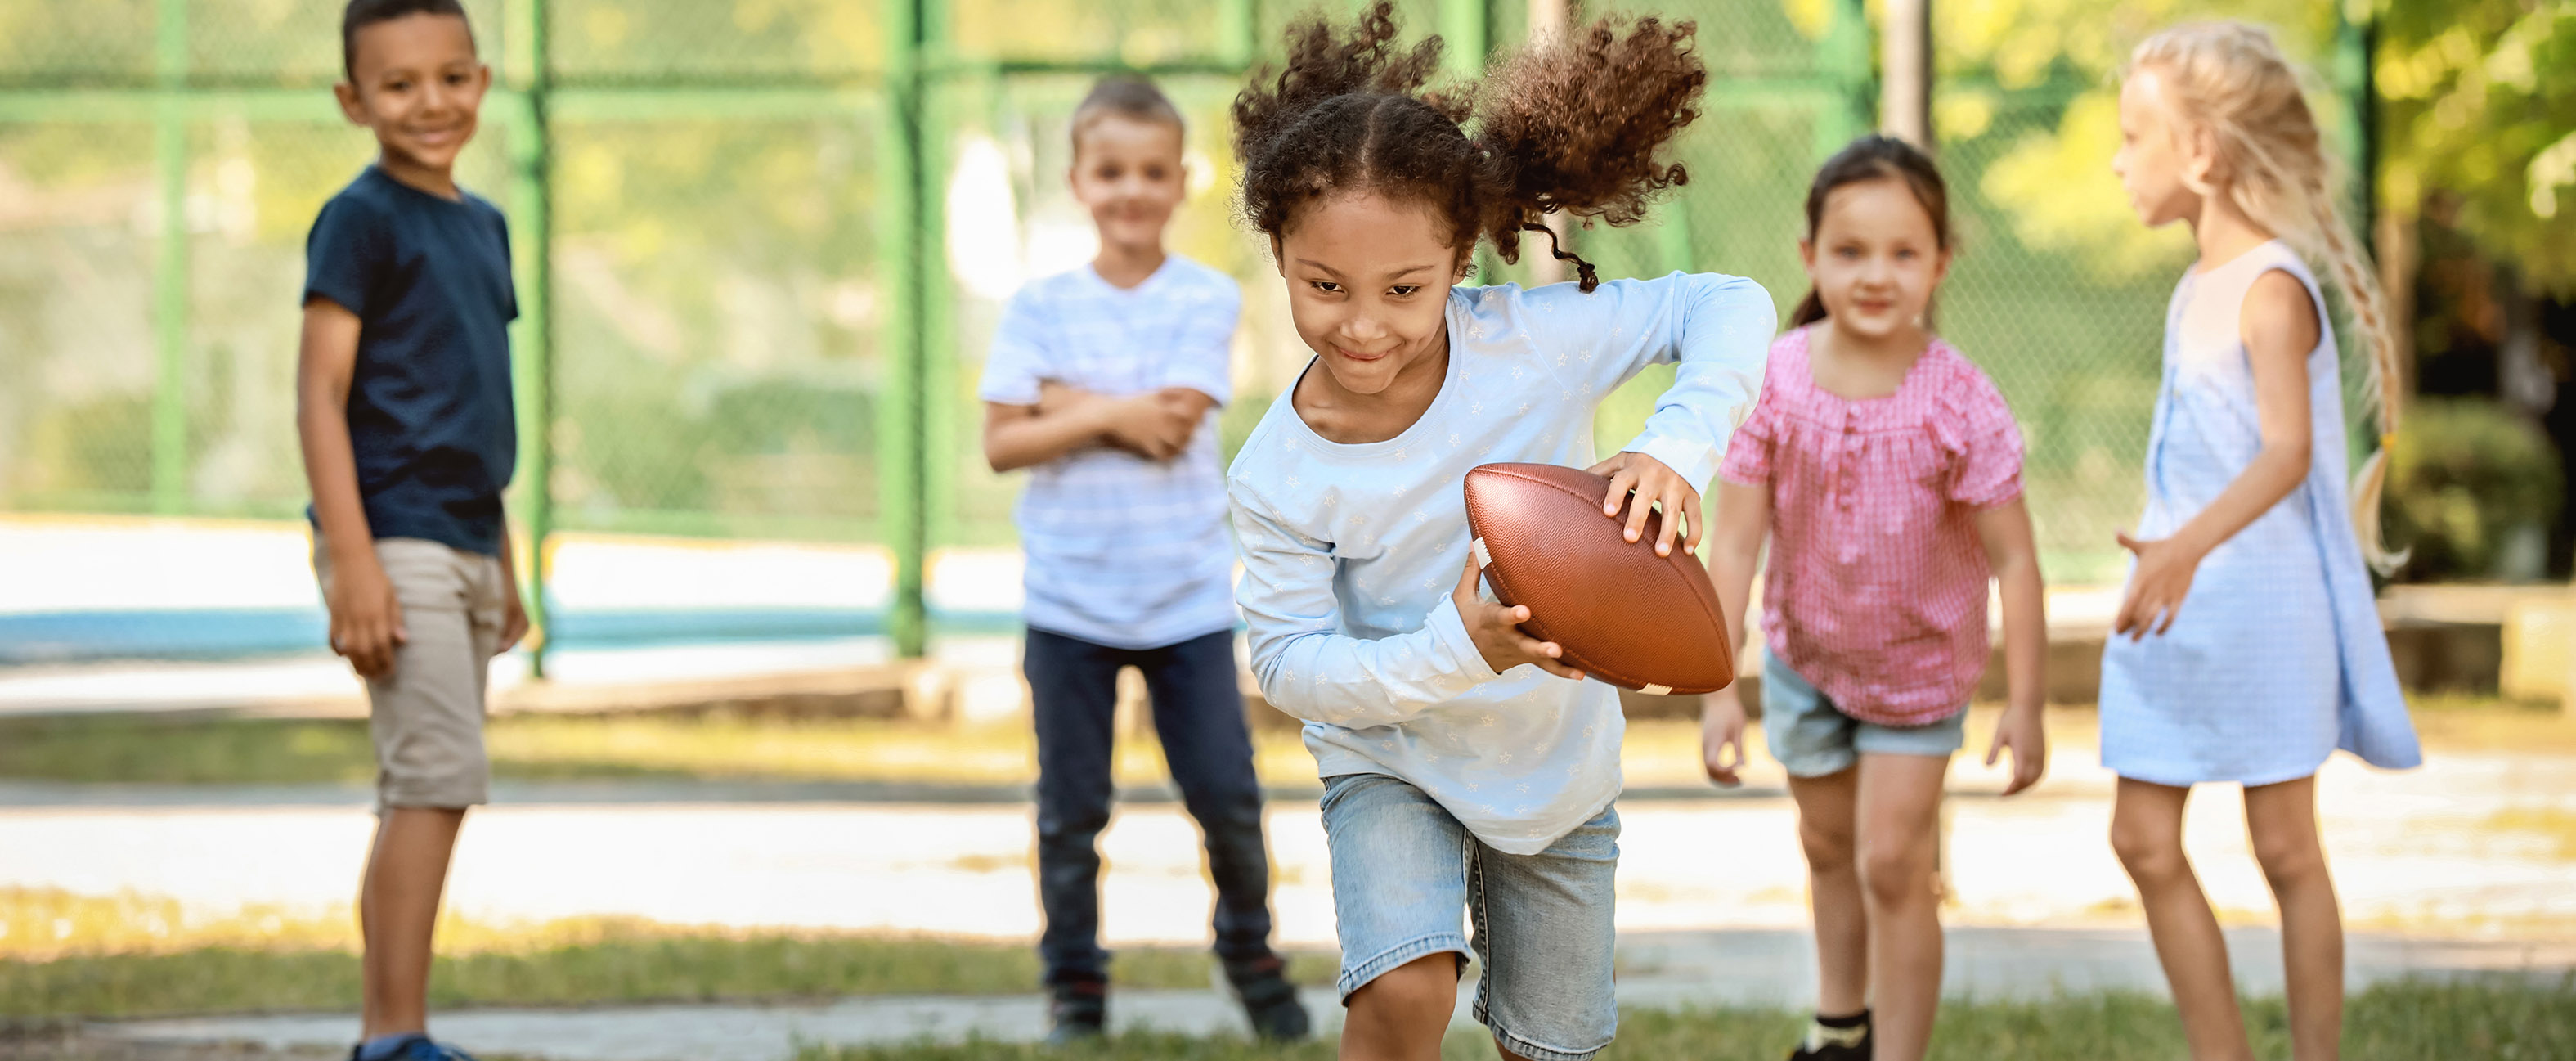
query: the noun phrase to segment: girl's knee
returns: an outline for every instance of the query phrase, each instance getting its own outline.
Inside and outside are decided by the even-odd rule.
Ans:
[[[2158,882],[2172,879],[2186,872],[2188,864],[2178,835],[2114,818],[2111,834],[2111,844],[2123,867],[2135,881]]]
[[[1898,841],[1871,844],[1859,853],[1857,866],[1864,892],[1873,905],[1888,907],[1938,899],[1936,843],[1931,838],[1908,837]]]
[[[1457,953],[1444,951],[1420,957],[1381,974],[1352,993],[1346,1003],[1354,1020],[1365,1018],[1377,1024],[1398,1025],[1430,1020],[1435,1013],[1439,1025],[1444,1029],[1455,1007],[1459,965]]]
[[[1821,822],[1810,816],[1802,815],[1799,824],[1799,836],[1804,853],[1812,872],[1823,874],[1847,872],[1853,869],[1855,857],[1855,833],[1850,822],[1832,823]]]
[[[2254,836],[2254,853],[2261,871],[2275,890],[2324,878],[2327,872],[2325,856],[2314,835],[2302,835],[2284,838],[2259,835]]]

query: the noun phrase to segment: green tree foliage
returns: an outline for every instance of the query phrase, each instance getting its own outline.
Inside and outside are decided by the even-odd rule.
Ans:
[[[2382,202],[2410,216],[2430,195],[2452,195],[2460,205],[2459,224],[2489,255],[2514,265],[2533,288],[2565,297],[2576,296],[2576,3],[2569,0],[2379,0],[2376,69],[2383,137]]]

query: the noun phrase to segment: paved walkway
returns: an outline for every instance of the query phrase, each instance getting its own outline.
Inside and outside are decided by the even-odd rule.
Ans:
[[[622,914],[676,924],[924,932],[1017,939],[1036,934],[1027,805],[857,802],[809,791],[812,802],[720,803],[712,792],[647,803],[574,799],[566,788],[552,802],[517,797],[475,813],[464,832],[447,895],[453,910],[485,922]],[[2474,932],[2515,924],[2576,929],[2576,856],[2546,826],[2576,814],[2576,778],[2556,756],[2446,755],[2415,772],[2380,774],[2340,756],[2319,776],[2321,820],[2347,915],[2355,926]],[[86,787],[77,802],[49,802],[43,786],[0,791],[0,885],[174,897],[193,915],[216,917],[256,904],[325,915],[347,903],[348,879],[373,827],[364,792],[346,789],[335,799],[277,791],[264,800],[183,806],[171,790],[126,790],[126,800]],[[1793,804],[1782,795],[1626,801],[1617,919],[1622,932],[1795,927],[1807,921]],[[2128,924],[2135,894],[2106,845],[2106,781],[2064,761],[2045,788],[2011,800],[1960,795],[1949,802],[1953,924],[1994,926]],[[1204,937],[1209,898],[1195,825],[1169,803],[1127,805],[1104,835],[1103,929],[1116,944],[1189,944]],[[1286,947],[1333,946],[1329,860],[1312,798],[1272,802],[1269,820],[1279,938]],[[2190,803],[2189,851],[2217,907],[2242,923],[2269,920],[2273,901],[2247,848],[2240,802],[2217,788]],[[924,893],[950,897],[936,905],[907,901]]]
[[[782,1061],[801,1044],[878,1044],[979,1037],[1010,1041],[1034,1040],[1045,1033],[1041,996],[863,998],[813,1004],[637,1006],[570,1010],[480,1010],[439,1015],[437,1034],[472,1049],[564,1061]],[[1790,930],[1636,934],[1622,941],[1622,1006],[1652,1008],[1716,1005],[1797,1006],[1812,998],[1812,962],[1805,933]],[[1952,930],[1945,991],[1953,997],[2015,1000],[2108,989],[2162,993],[2163,984],[2148,943],[2136,932],[2029,929]],[[2462,943],[2361,935],[2350,940],[2347,980],[2354,987],[2403,976],[2562,975],[2576,967],[2576,944]],[[248,1043],[277,1050],[345,1045],[357,1030],[349,1015],[288,1015],[103,1024],[90,1030],[100,1038],[163,1043]],[[1244,1034],[1245,1026],[1228,999],[1214,991],[1134,990],[1115,993],[1110,1012],[1118,1030],[1149,1028],[1199,1035]],[[2239,987],[2250,993],[2277,993],[2281,984],[2277,935],[2265,929],[2230,933]],[[1340,1011],[1329,988],[1309,988],[1305,1000],[1327,1036],[1338,1027]],[[1462,992],[1453,1028],[1471,1028],[1472,983]]]

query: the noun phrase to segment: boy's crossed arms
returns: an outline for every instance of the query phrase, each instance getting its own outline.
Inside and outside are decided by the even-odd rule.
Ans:
[[[1169,460],[1183,451],[1217,399],[1191,386],[1169,386],[1119,397],[1085,390],[1052,380],[1042,381],[1039,400],[1035,406],[988,402],[983,444],[991,467],[998,473],[1039,464],[1090,446],[1104,445],[1155,461]]]

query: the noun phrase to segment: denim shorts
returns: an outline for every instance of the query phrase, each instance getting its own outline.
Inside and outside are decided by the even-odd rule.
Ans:
[[[1604,1049],[1615,1035],[1613,888],[1620,820],[1610,807],[1535,855],[1512,855],[1488,848],[1427,794],[1406,781],[1386,775],[1354,774],[1326,778],[1321,810],[1328,841],[1342,965],[1337,987],[1343,1002],[1380,974],[1429,955],[1453,951],[1462,975],[1470,946],[1483,966],[1473,1013],[1511,1052],[1536,1061],[1584,1061]],[[1462,913],[1473,923],[1473,938],[1462,930]]]
[[[1852,767],[1861,753],[1947,757],[1964,745],[1966,706],[1946,718],[1919,726],[1888,726],[1860,720],[1843,713],[1820,691],[1774,655],[1765,650],[1761,682],[1762,722],[1769,750],[1793,778],[1825,777]]]

